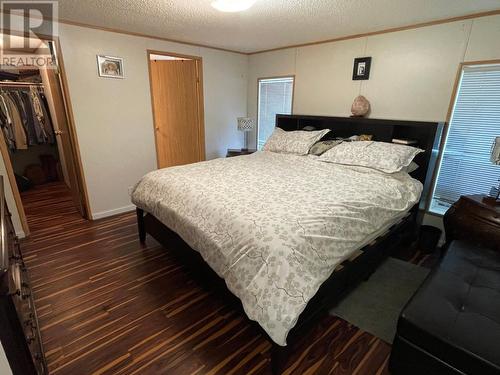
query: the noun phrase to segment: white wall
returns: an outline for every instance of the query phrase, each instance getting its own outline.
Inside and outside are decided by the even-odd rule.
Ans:
[[[256,117],[257,105],[257,78],[284,75],[296,75],[293,112],[299,114],[349,116],[353,99],[360,94],[365,95],[373,107],[369,117],[408,120],[445,121],[459,63],[465,61],[500,59],[500,15],[492,16],[348,40],[288,49],[249,56],[248,107],[249,116]],[[372,56],[370,79],[366,81],[352,81],[352,71],[354,57]]]
[[[228,147],[242,147],[243,135],[236,130],[236,118],[246,114],[247,56],[215,50],[67,25],[60,25],[60,40],[76,124],[76,128],[93,217],[97,218],[132,209],[127,189],[133,185],[146,173],[156,168],[156,159],[147,57],[147,49],[199,56],[203,57],[203,67],[205,111],[206,154],[208,159],[224,156]],[[125,79],[104,79],[97,76],[96,54],[105,54],[124,58]]]

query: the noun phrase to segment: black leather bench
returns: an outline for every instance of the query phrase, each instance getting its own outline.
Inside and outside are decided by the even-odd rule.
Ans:
[[[496,251],[461,241],[453,241],[439,265],[431,273],[406,306],[400,316],[390,360],[390,370],[393,375],[460,374],[476,374],[481,375],[500,374],[500,253]]]

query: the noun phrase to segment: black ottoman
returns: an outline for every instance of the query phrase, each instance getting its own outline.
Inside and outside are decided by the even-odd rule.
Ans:
[[[418,375],[431,374],[476,374],[481,375],[500,374],[500,253],[467,242],[455,241],[450,246],[439,266],[434,269],[401,313],[390,359],[390,369],[392,374]]]

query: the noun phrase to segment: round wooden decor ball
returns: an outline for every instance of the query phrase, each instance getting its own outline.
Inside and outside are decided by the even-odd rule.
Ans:
[[[362,117],[369,113],[370,108],[370,104],[369,102],[364,96],[360,95],[354,99],[351,109],[352,115],[358,117]]]

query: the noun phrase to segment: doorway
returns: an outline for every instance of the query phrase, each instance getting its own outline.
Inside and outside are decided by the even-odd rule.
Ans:
[[[205,160],[204,114],[202,78],[202,57],[174,54],[166,52],[148,51],[148,61],[150,77],[151,94],[154,122],[154,128],[158,168],[162,168],[193,163]]]
[[[40,48],[50,49],[56,67],[31,66],[13,67],[0,71],[0,118],[2,126],[0,137],[0,149],[5,166],[6,174],[12,190],[16,207],[9,207],[11,211],[17,209],[23,230],[26,236],[30,233],[29,225],[33,224],[50,225],[49,221],[63,207],[72,209],[79,217],[88,218],[89,212],[80,159],[68,101],[63,67],[57,40],[45,40]],[[32,220],[28,220],[31,213]]]

